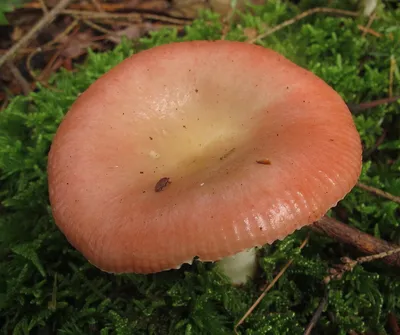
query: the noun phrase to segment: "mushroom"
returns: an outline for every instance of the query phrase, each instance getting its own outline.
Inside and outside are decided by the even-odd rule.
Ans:
[[[137,53],[119,64],[92,84],[75,102],[59,126],[49,152],[48,169],[49,197],[55,222],[71,244],[98,268],[111,273],[152,273],[177,268],[197,257],[203,261],[222,261],[221,269],[231,276],[233,283],[241,283],[255,271],[256,257],[254,247],[272,243],[319,219],[354,187],[361,171],[361,148],[360,139],[347,106],[337,93],[321,79],[277,53],[264,47],[229,41],[192,41],[167,44]]]

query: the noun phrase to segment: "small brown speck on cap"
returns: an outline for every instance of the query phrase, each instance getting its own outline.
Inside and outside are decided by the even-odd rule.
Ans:
[[[161,191],[171,183],[170,178],[166,177],[163,177],[156,183],[155,188],[155,192],[159,192]]]
[[[223,160],[233,153],[235,150],[235,148],[233,148],[231,149],[219,158],[221,159],[219,160]]]
[[[271,165],[271,161],[268,159],[262,159],[260,160],[256,160],[256,163],[266,165]]]

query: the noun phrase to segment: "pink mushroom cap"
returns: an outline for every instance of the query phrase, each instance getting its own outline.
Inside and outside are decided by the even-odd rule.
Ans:
[[[125,60],[100,78],[79,96],[61,123],[53,141],[48,160],[49,195],[55,222],[73,246],[98,268],[110,272],[152,273],[178,267],[197,256],[204,261],[215,261],[248,248],[274,242],[319,219],[353,188],[361,172],[361,142],[349,110],[339,95],[321,79],[272,50],[246,43],[225,41],[193,41],[168,44],[140,52]]]

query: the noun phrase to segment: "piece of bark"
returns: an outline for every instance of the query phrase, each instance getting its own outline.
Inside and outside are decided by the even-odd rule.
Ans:
[[[324,234],[342,243],[348,244],[355,247],[364,254],[372,255],[391,251],[400,247],[400,246],[390,243],[363,232],[330,217],[325,216],[309,227],[314,231]],[[400,253],[396,253],[383,258],[382,261],[392,266],[400,267]]]

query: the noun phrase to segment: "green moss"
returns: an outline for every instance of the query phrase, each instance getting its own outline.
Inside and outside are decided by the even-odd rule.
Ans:
[[[41,88],[27,97],[17,96],[0,116],[0,328],[3,334],[133,334],[232,334],[233,327],[261,292],[255,283],[250,283],[243,288],[235,288],[210,264],[195,263],[180,270],[151,275],[110,275],[95,269],[77,252],[71,248],[52,220],[47,195],[46,163],[48,150],[57,127],[65,113],[80,93],[102,74],[133,53],[158,45],[174,41],[221,38],[223,27],[217,14],[207,12],[186,29],[187,34],[180,38],[175,30],[162,30],[133,44],[126,41],[108,53],[89,53],[86,63],[73,73],[60,70],[49,83],[55,88]],[[366,20],[320,15],[314,15],[277,32],[262,41],[261,45],[277,50],[298,64],[311,70],[328,82],[350,103],[382,98],[388,95],[390,63],[391,56],[400,64],[400,10],[388,12],[380,7],[380,18],[371,27],[385,36],[380,38],[369,35],[362,37],[357,25]],[[305,235],[305,229],[262,249],[261,279],[270,280],[287,260],[294,257],[294,263],[239,329],[242,334],[302,334],[325,291],[322,281],[329,267],[350,251],[325,237],[312,235],[310,242],[300,253],[298,247]],[[318,334],[346,334],[350,329],[360,332],[370,330],[385,334],[386,317],[389,311],[400,314],[400,281],[396,271],[377,262],[357,267],[338,281],[329,283],[329,301],[316,328]],[[400,127],[398,104],[379,106],[356,116],[355,120],[366,151],[370,150],[385,129],[386,139],[377,150],[365,160],[361,181],[400,195],[399,131]],[[351,225],[389,241],[400,242],[399,206],[355,188],[337,207],[345,212]],[[252,7],[240,14],[239,22],[233,24],[226,39],[245,41],[244,27],[261,31],[299,13],[300,8],[280,1],[268,1],[266,5]],[[354,1],[334,1],[333,5],[353,9]],[[393,91],[399,95],[399,71],[396,67]],[[312,1],[301,1],[301,8],[307,8]]]

